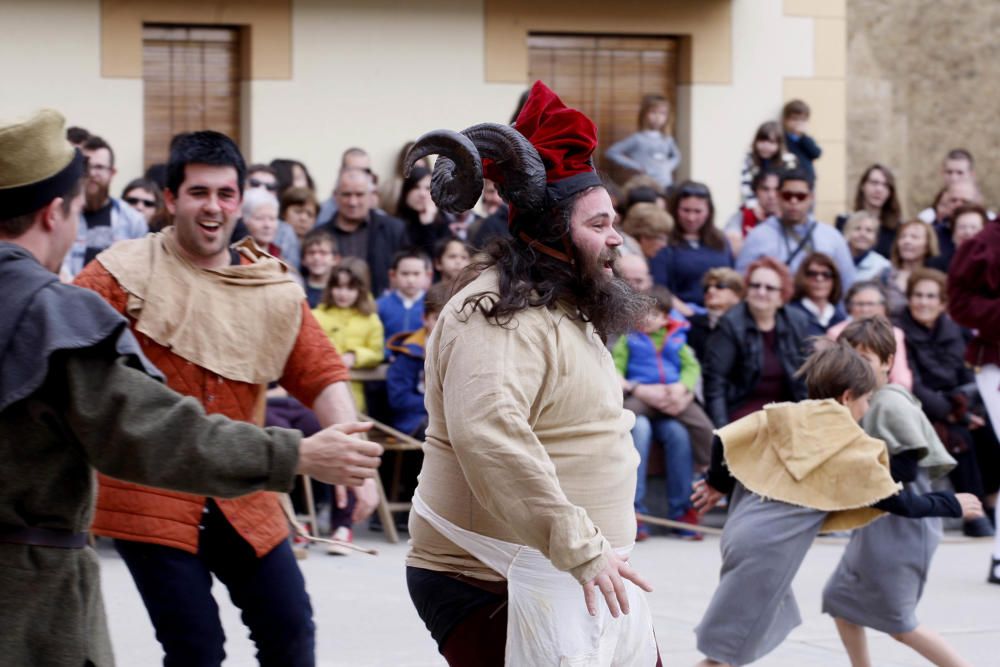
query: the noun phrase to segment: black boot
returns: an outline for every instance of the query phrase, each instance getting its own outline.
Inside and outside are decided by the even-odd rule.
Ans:
[[[991,567],[990,572],[988,578],[988,583],[996,584],[1000,584],[1000,559],[992,558]]]

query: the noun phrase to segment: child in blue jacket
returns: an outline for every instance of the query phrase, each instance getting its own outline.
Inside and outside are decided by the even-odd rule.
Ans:
[[[427,413],[424,401],[424,364],[426,343],[451,292],[451,283],[441,282],[431,287],[424,296],[422,319],[423,326],[415,331],[406,331],[398,333],[388,340],[387,347],[394,355],[387,372],[386,381],[393,427],[418,439],[423,439],[427,421]]]
[[[644,513],[645,479],[652,436],[664,447],[667,471],[668,518],[697,525],[697,516],[685,494],[691,487],[695,467],[703,471],[710,461],[713,426],[703,410],[694,399],[694,391],[700,379],[700,365],[687,342],[688,322],[671,318],[673,297],[667,288],[656,286],[648,292],[655,300],[655,304],[639,329],[619,338],[612,351],[626,397],[625,406],[636,414],[636,423],[632,431],[633,441],[640,455],[635,504],[637,513]],[[698,540],[699,534],[689,531],[677,531],[680,536]],[[640,525],[637,540],[646,538],[644,527]]]

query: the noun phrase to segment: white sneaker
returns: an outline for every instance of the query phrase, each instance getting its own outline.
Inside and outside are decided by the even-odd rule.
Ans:
[[[342,542],[353,543],[353,533],[351,528],[342,526],[333,531],[331,538]],[[327,548],[327,553],[331,555],[336,555],[345,556],[350,555],[351,550],[343,546],[336,544],[330,544]]]

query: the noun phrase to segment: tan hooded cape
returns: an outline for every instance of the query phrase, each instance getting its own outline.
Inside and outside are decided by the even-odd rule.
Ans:
[[[300,328],[304,293],[291,276],[287,265],[258,248],[249,238],[234,246],[249,263],[212,269],[202,269],[191,264],[178,250],[173,227],[160,233],[116,244],[96,257],[129,294],[127,314],[136,321],[135,329],[189,361],[228,379],[255,384],[265,384],[280,378]]]
[[[733,476],[749,490],[765,498],[829,512],[821,530],[825,532],[854,529],[866,525],[884,513],[869,506],[900,491],[900,487],[891,477],[886,446],[882,441],[866,435],[845,407],[831,399],[772,404],[717,431],[724,445],[726,463]]]

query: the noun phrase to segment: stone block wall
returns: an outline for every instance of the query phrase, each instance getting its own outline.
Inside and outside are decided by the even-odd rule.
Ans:
[[[871,162],[883,162],[895,171],[904,214],[910,218],[930,203],[941,186],[940,166],[943,155],[951,148],[964,147],[975,156],[978,181],[988,205],[1000,206],[1000,124],[997,120],[1000,95],[1000,3],[995,0],[847,0],[847,195],[851,204],[858,177]]]

